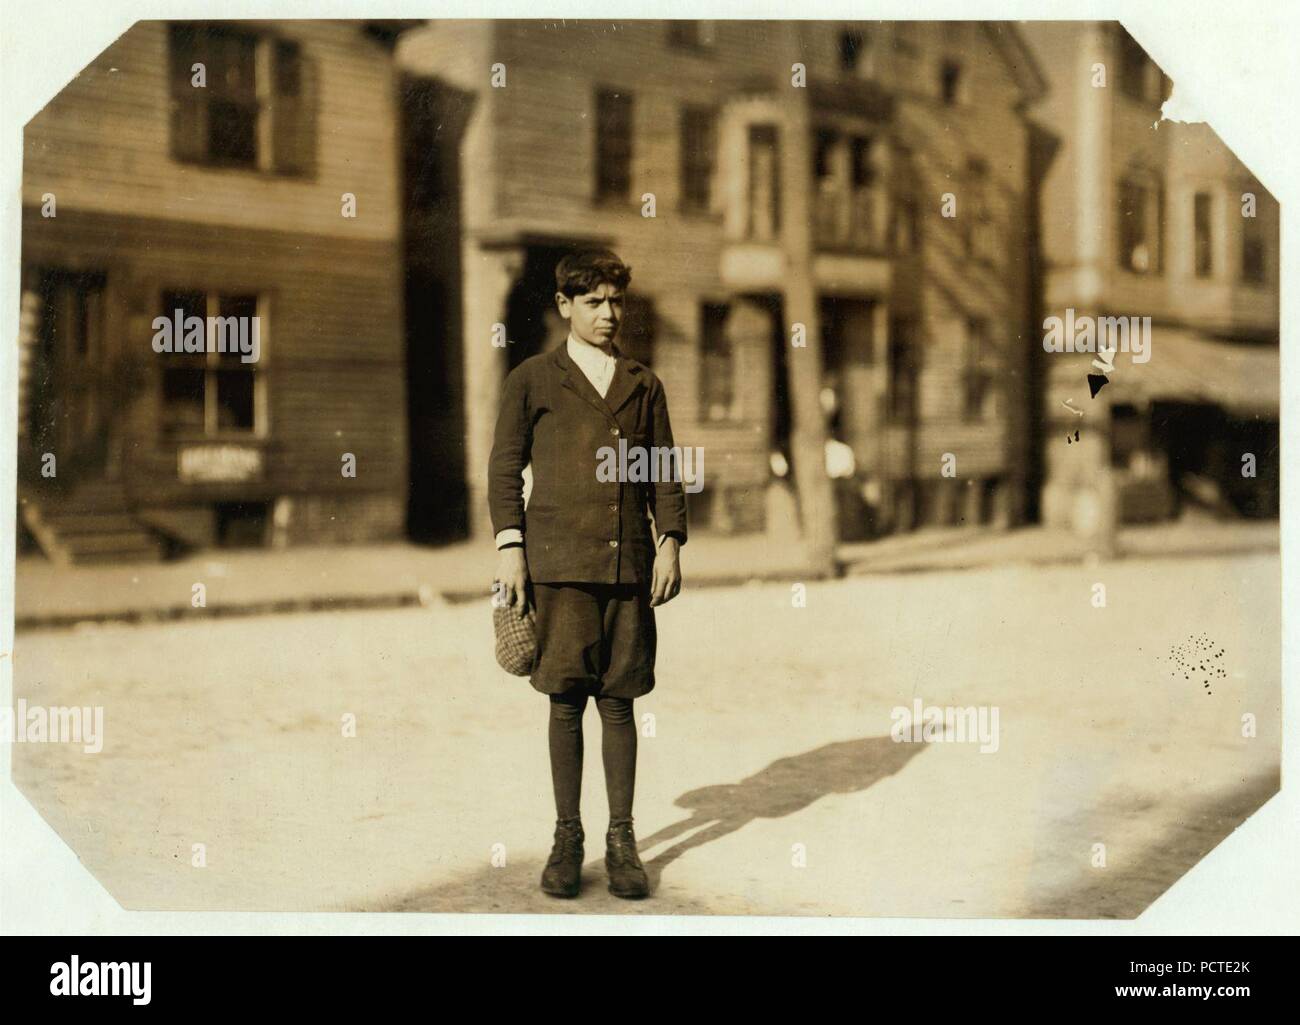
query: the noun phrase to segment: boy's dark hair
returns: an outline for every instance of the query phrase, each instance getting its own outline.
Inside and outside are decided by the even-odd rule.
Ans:
[[[557,264],[555,272],[557,290],[571,299],[578,295],[594,291],[602,284],[608,283],[621,290],[625,290],[630,282],[631,270],[616,254],[607,249],[584,249],[565,255]]]

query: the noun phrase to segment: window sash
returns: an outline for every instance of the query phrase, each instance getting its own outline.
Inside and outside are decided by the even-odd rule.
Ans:
[[[267,430],[267,400],[265,376],[259,364],[265,353],[265,338],[261,328],[265,320],[265,300],[262,294],[226,292],[193,292],[171,289],[163,293],[167,300],[162,314],[171,319],[174,315],[176,297],[202,298],[202,309],[184,309],[184,316],[201,316],[204,320],[205,351],[201,353],[166,353],[162,355],[163,374],[169,369],[202,370],[203,412],[202,435],[207,438],[236,437],[265,437]],[[209,317],[255,315],[259,320],[259,363],[245,363],[239,359],[239,355],[215,351],[215,325]],[[221,375],[251,375],[251,425],[247,427],[220,425],[222,390],[219,382]],[[222,301],[253,299],[253,314],[222,312]],[[172,427],[167,422],[166,398],[162,395],[164,431],[173,436],[183,436],[190,431],[185,427]]]
[[[1256,210],[1256,218],[1242,218],[1241,249],[1239,271],[1241,281],[1252,284],[1263,284],[1266,275],[1264,239],[1265,235],[1263,226]]]
[[[726,331],[726,325],[730,310],[728,305],[723,303],[702,303],[700,309],[700,373],[699,392],[703,419],[712,420],[726,419],[732,415],[735,399],[734,351]]]
[[[1119,242],[1117,258],[1121,268],[1132,273],[1146,275],[1159,275],[1163,269],[1162,235],[1163,205],[1162,187],[1155,179],[1127,177],[1119,181],[1116,212]],[[1146,267],[1135,265],[1134,256],[1139,247],[1145,245],[1147,249]]]
[[[314,65],[305,59],[300,42],[227,26],[173,24],[169,43],[172,102],[171,149],[176,160],[216,167],[237,167],[291,175],[309,174],[314,166],[315,150]],[[205,66],[206,86],[200,89],[190,85],[195,62]]]
[[[1193,200],[1194,213],[1194,272],[1197,277],[1211,277],[1213,272],[1213,258],[1212,199],[1208,193],[1196,193]]]
[[[597,94],[596,139],[597,159],[597,196],[601,198],[627,198],[631,185],[632,123],[631,96],[625,93],[602,90]]]

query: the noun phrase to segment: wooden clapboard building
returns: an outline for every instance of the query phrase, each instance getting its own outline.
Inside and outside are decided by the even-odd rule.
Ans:
[[[23,194],[20,455],[20,501],[23,522],[47,554],[67,559],[157,556],[166,546],[385,538],[401,534],[406,510],[407,455],[397,100],[388,27],[355,22],[138,23],[106,49],[29,123],[25,135]],[[255,363],[228,353],[154,352],[152,320],[180,309],[186,316],[257,318],[261,350]]]
[[[778,530],[791,516],[792,360],[817,359],[841,496],[841,532],[852,536],[926,523],[1008,522],[1020,516],[1026,486],[1030,272],[1027,263],[1031,129],[1022,112],[1044,85],[1014,26],[997,24],[704,21],[436,21],[403,34],[395,55],[411,82],[405,119],[417,210],[411,237],[420,239],[408,308],[428,339],[459,338],[459,350],[446,350],[456,394],[412,387],[412,424],[421,419],[428,464],[462,467],[466,493],[457,501],[471,532],[486,530],[485,476],[500,382],[521,359],[564,338],[565,326],[553,311],[554,265],[574,245],[608,244],[634,268],[624,344],[665,380],[678,440],[706,451],[704,490],[691,501],[693,524],[724,531]],[[806,69],[806,89],[791,88],[795,63]],[[791,346],[799,324],[811,335],[805,349]],[[944,475],[945,453],[955,456],[955,476]],[[502,324],[510,343],[492,345]]]
[[[1034,115],[1056,131],[1058,151],[1042,177],[1043,318],[1150,318],[1149,348],[1142,363],[1121,352],[1101,391],[1091,398],[1086,381],[1094,356],[1081,353],[1035,353],[1044,368],[1041,391],[1049,432],[1043,458],[1042,520],[1092,531],[1125,522],[1157,521],[1199,508],[1218,517],[1277,517],[1280,493],[1279,204],[1207,124],[1161,120],[1161,108],[1174,85],[1119,23],[1034,22],[1024,30],[1053,86]]]

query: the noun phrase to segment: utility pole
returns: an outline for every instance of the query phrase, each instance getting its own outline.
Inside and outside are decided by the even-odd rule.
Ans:
[[[811,163],[809,153],[812,126],[806,79],[795,86],[792,69],[779,94],[784,116],[784,134],[779,141],[781,157],[781,234],[786,261],[785,295],[786,339],[792,418],[791,448],[803,539],[810,572],[817,576],[833,576],[836,572],[835,548],[837,539],[836,509],[830,480],[825,469],[826,427],[820,401],[822,370],[820,314],[817,292],[812,273],[813,260]],[[804,22],[787,21],[790,43],[789,64],[805,61]],[[792,346],[791,327],[796,324],[804,325],[804,346]]]

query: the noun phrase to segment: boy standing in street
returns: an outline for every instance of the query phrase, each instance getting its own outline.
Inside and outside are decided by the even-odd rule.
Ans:
[[[587,250],[566,256],[556,267],[556,304],[571,328],[565,343],[522,362],[505,380],[489,470],[489,506],[499,552],[496,579],[503,597],[524,616],[529,605],[535,607],[538,647],[531,686],[550,697],[549,750],[557,819],[553,849],[541,878],[544,892],[570,898],[579,892],[584,839],[579,808],[583,753],[582,713],[593,696],[602,722],[602,755],[610,813],[606,855],[610,891],[621,898],[646,897],[649,883],[636,849],[632,815],[637,737],[631,702],[655,687],[656,631],[653,608],[674,598],[680,589],[679,547],[686,542],[685,493],[680,471],[653,482],[632,482],[597,474],[602,448],[656,451],[675,451],[662,383],[646,366],[625,356],[615,345],[631,271],[609,250]],[[533,485],[525,514],[522,471],[531,461]]]

